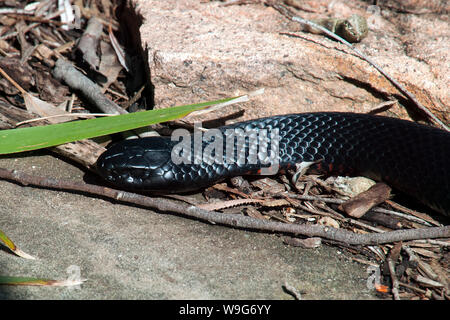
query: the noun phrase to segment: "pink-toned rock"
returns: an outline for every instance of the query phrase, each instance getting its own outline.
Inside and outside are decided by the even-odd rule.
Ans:
[[[206,118],[222,116],[241,109],[245,110],[244,119],[287,113],[331,110],[338,111],[367,112],[374,109],[382,102],[393,97],[405,104],[403,97],[388,81],[366,62],[355,56],[344,46],[321,35],[305,33],[300,25],[290,21],[272,8],[259,3],[243,5],[222,6],[222,2],[202,2],[194,0],[171,0],[159,1],[129,0],[131,6],[142,16],[144,21],[139,30],[143,47],[148,46],[148,62],[151,74],[151,81],[155,87],[155,104],[158,108],[228,97],[265,87],[265,94],[258,96],[250,102],[227,108]],[[326,1],[302,1],[308,12],[297,10],[298,15],[309,20],[326,17],[347,17],[354,13],[366,16],[369,26],[369,36],[355,46],[375,61],[416,96],[419,101],[446,122],[450,121],[448,80],[450,69],[448,63],[450,59],[448,17],[443,13],[420,15],[395,13],[390,7],[369,6],[365,1],[337,1],[330,3]],[[403,106],[395,105],[389,112],[401,117],[408,117]],[[289,36],[282,32],[296,32],[301,38]]]

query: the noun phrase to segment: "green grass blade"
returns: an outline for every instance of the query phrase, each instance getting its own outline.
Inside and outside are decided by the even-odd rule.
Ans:
[[[4,276],[0,276],[0,285],[43,285],[47,283],[48,279],[41,279],[29,277],[20,277]]]
[[[7,154],[27,151],[50,147],[70,142],[134,129],[157,123],[174,120],[183,117],[192,112],[206,108],[208,106],[229,102],[240,97],[234,97],[214,101],[155,110],[146,111],[127,114],[109,117],[75,121],[44,126],[23,128],[4,130],[0,131],[0,154]]]
[[[26,259],[30,259],[34,260],[36,258],[26,253],[17,247],[9,237],[4,233],[0,230],[0,243],[2,243],[14,253],[19,256]]]
[[[16,249],[16,245],[5,235],[0,229],[0,243],[2,243],[6,246],[12,251],[14,251]]]
[[[39,286],[71,286],[78,285],[82,284],[85,280],[84,279],[76,280],[58,280],[42,279],[30,277],[20,277],[4,276],[0,276],[0,285],[16,285]]]

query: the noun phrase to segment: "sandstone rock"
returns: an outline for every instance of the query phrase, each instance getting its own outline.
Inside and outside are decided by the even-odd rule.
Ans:
[[[345,46],[323,36],[304,32],[302,26],[290,21],[273,8],[260,3],[226,6],[217,1],[203,2],[192,0],[179,1],[175,0],[159,1],[129,0],[129,6],[142,15],[143,23],[139,28],[142,46],[148,48],[148,59],[151,81],[155,89],[155,108],[161,108],[227,97],[258,89],[265,88],[265,94],[257,97],[250,102],[227,108],[206,118],[215,118],[242,109],[246,111],[239,120],[286,113],[322,111],[328,110],[339,111],[368,112],[387,99],[392,98],[398,99],[403,106],[397,105],[387,111],[392,115],[407,118],[407,112],[404,106],[412,107],[392,84],[367,63],[349,52]],[[303,1],[309,11],[296,10],[298,15],[307,19],[330,17],[347,17],[354,13],[364,16],[368,20],[369,34],[362,42],[354,45],[375,61],[417,97],[419,101],[447,123],[450,119],[448,81],[450,59],[448,17],[443,13],[417,15],[408,13],[399,13],[390,7],[370,6],[366,1]],[[282,32],[294,32],[302,38],[287,35]]]

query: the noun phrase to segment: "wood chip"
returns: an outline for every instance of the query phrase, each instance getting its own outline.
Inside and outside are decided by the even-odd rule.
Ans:
[[[377,183],[366,191],[361,193],[347,201],[339,206],[339,209],[345,212],[349,215],[353,217],[358,218],[362,217],[365,213],[375,206],[387,200],[390,196],[391,188],[383,183]]]
[[[292,237],[285,236],[284,238],[283,236],[283,243],[293,246],[297,247],[301,247],[307,249],[316,248],[321,246],[321,238],[315,237],[314,237],[303,239]]]
[[[416,275],[414,278],[415,280],[425,286],[437,288],[442,288],[444,287],[442,283],[435,281],[432,280],[428,278],[424,277],[420,275]]]

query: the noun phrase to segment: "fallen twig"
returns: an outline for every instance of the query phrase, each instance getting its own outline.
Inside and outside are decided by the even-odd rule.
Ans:
[[[53,115],[26,120],[16,123],[16,127],[20,126],[24,124],[27,124],[39,121],[62,117],[84,118],[94,118],[97,116],[115,116],[115,114],[95,113],[73,113],[69,114]]]
[[[392,282],[392,291],[394,298],[394,300],[400,300],[400,298],[398,288],[398,280],[395,273],[395,265],[394,261],[390,258],[388,258],[387,261]]]
[[[324,203],[338,204],[342,204],[346,202],[346,200],[333,198],[326,198],[318,196],[300,195],[292,193],[279,193],[273,195],[279,196],[302,200],[307,201],[320,201]],[[430,218],[426,220],[424,218],[419,218],[415,216],[406,214],[402,214],[396,211],[384,209],[379,207],[371,208],[371,211],[392,215],[396,216],[418,223],[428,226],[433,225],[427,221],[433,220]],[[440,224],[435,221],[434,225],[439,226]],[[387,202],[391,205],[393,202],[388,200]],[[341,218],[345,218],[341,215],[340,216]]]
[[[53,74],[56,78],[62,80],[72,88],[81,92],[88,101],[102,111],[108,114],[124,114],[128,112],[103,95],[101,89],[93,82],[79,71],[70,63],[60,57],[56,62]]]
[[[295,287],[291,285],[286,281],[283,286],[286,292],[293,296],[296,300],[302,300],[301,295],[301,294]]]
[[[395,269],[395,264],[398,260],[400,256],[400,252],[403,246],[402,242],[397,242],[390,251],[388,256],[386,260],[390,274],[392,283],[392,291],[391,289],[394,299],[395,300],[400,300],[398,280]]]
[[[166,212],[170,212],[210,222],[240,228],[286,233],[311,237],[318,237],[355,245],[365,245],[387,243],[417,239],[444,238],[450,237],[450,226],[402,230],[372,234],[358,234],[345,230],[318,225],[292,224],[263,220],[241,215],[232,215],[201,209],[194,206],[162,198],[154,198],[101,186],[29,175],[19,171],[0,168],[0,178],[22,184],[75,192],[81,192],[113,199],[125,203],[129,203]]]

